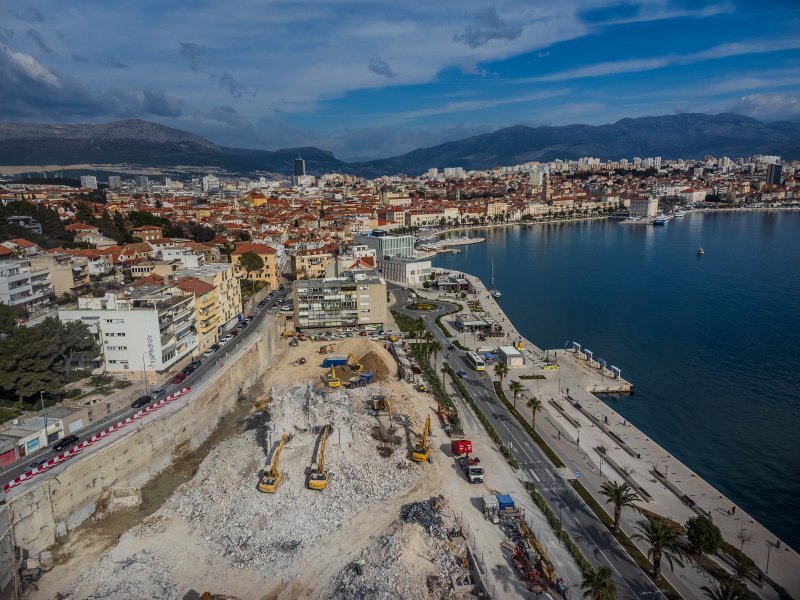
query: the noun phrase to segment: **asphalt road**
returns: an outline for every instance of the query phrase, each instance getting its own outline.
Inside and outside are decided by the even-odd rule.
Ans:
[[[219,360],[225,361],[226,353],[251,335],[269,314],[275,314],[278,310],[276,303],[278,298],[285,295],[288,301],[291,297],[291,287],[286,285],[286,290],[277,292],[264,307],[255,311],[253,321],[227,344],[221,347],[213,356],[202,360],[201,366],[191,374],[180,384],[172,384],[171,376],[161,387],[165,389],[167,395],[189,386],[194,386],[208,376],[212,376]],[[0,491],[6,483],[29,470],[31,462],[50,459],[58,453],[52,451],[53,442],[50,446],[28,456],[11,466],[0,474]],[[114,424],[138,412],[141,408],[135,409],[128,407],[94,422],[77,432],[80,442]],[[37,480],[49,477],[49,471],[37,476]],[[92,451],[96,447],[90,446],[83,451],[82,455]],[[132,394],[130,401],[134,401],[136,397]]]
[[[407,291],[395,286],[389,286],[399,299],[393,310],[416,318],[422,317],[426,326],[443,348],[442,352],[452,369],[457,372],[463,369],[467,374],[467,378],[462,380],[467,390],[518,461],[523,479],[532,483],[561,521],[566,531],[588,561],[595,567],[608,565],[615,574],[618,598],[623,599],[664,597],[652,582],[631,559],[607,529],[586,505],[496,396],[491,380],[487,374],[474,371],[465,360],[464,353],[456,348],[447,350],[453,341],[446,337],[434,320],[443,313],[455,309],[454,305],[436,301],[437,311],[415,311],[404,308],[411,302]]]

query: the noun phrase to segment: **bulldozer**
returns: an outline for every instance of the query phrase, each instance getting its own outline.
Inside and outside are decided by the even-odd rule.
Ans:
[[[326,377],[326,381],[327,387],[332,388],[337,388],[341,386],[341,380],[336,376],[335,366],[331,366],[330,370]]]
[[[428,438],[430,432],[431,422],[430,415],[427,416],[420,442],[414,449],[411,455],[412,460],[415,462],[430,462],[430,446]]]
[[[316,466],[311,469],[307,482],[308,489],[320,491],[326,489],[329,479],[328,472],[325,468],[324,456],[327,438],[331,426],[327,425],[323,427],[318,450],[318,458]]]
[[[351,353],[348,356],[348,367],[353,371],[358,374],[360,374],[364,371],[364,367],[356,356]]]
[[[274,493],[282,482],[282,474],[279,469],[279,461],[281,452],[286,443],[288,443],[290,436],[284,434],[273,458],[272,464],[269,470],[264,473],[259,482],[257,488],[260,492],[269,493]]]

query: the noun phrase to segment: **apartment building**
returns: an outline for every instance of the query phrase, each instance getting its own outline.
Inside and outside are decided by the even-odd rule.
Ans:
[[[420,285],[425,281],[429,280],[433,271],[432,265],[430,260],[417,259],[411,258],[389,258],[377,262],[378,268],[382,276],[387,280],[391,282],[414,286]]]
[[[252,243],[239,243],[231,254],[231,261],[237,268],[238,276],[242,279],[246,279],[250,281],[263,282],[267,284],[272,291],[278,288],[278,275],[279,274],[277,257],[278,251],[271,247],[264,244]],[[260,271],[253,271],[249,273],[238,265],[242,255],[247,253],[254,253],[263,259],[264,265]]]
[[[145,284],[135,288],[127,288],[124,293],[117,294],[110,292],[101,298],[87,297],[78,298],[78,308],[59,310],[58,315],[63,322],[78,320],[83,321],[96,337],[102,350],[104,371],[109,374],[126,379],[138,379],[146,372],[163,372],[175,365],[184,358],[196,354],[199,340],[195,296],[171,285]]]
[[[50,308],[53,295],[49,269],[45,268],[32,266],[29,260],[16,259],[11,251],[3,247],[0,251],[0,303],[24,309],[32,318],[45,312]]]
[[[89,259],[83,256],[77,256],[62,252],[42,254],[30,257],[30,261],[33,268],[49,270],[51,283],[56,296],[62,297],[68,294],[75,296],[82,295],[88,289],[90,282]]]
[[[181,277],[175,281],[175,286],[186,293],[195,295],[195,304],[198,335],[198,353],[204,352],[219,340],[219,314],[215,287],[211,284],[194,277]]]
[[[334,329],[346,327],[384,326],[388,319],[386,281],[374,271],[351,271],[341,277],[316,279],[297,282],[293,288],[294,324],[299,329]]]
[[[327,269],[333,258],[333,253],[329,248],[323,247],[324,248],[306,249],[296,251],[291,257],[291,262],[292,272],[296,279],[314,279],[324,277]]]
[[[187,267],[176,270],[173,275],[178,278],[185,277],[190,277],[198,279],[214,287],[217,313],[218,333],[222,333],[235,327],[243,309],[241,289],[234,265],[226,263],[215,263],[202,265],[195,267]]]

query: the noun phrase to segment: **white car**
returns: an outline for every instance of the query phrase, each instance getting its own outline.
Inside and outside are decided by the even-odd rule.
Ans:
[[[214,355],[214,350],[210,350],[210,349],[204,352],[202,356],[204,357],[202,358],[208,358]]]
[[[283,305],[280,310],[286,312],[294,310],[292,309],[294,308],[290,305]]]
[[[228,335],[227,335],[222,338],[219,341],[220,344],[227,344],[232,338],[232,336]]]

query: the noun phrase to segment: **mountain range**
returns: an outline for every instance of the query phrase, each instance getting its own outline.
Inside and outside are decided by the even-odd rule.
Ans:
[[[125,164],[145,167],[210,166],[240,173],[263,171],[290,173],[293,159],[301,154],[310,173],[343,172],[370,177],[401,173],[417,175],[430,168],[463,167],[467,170],[517,164],[530,161],[547,161],[591,156],[606,159],[658,156],[665,158],[702,158],[707,155],[736,157],[757,154],[775,154],[787,159],[800,159],[800,122],[765,123],[749,117],[726,113],[715,115],[687,113],[674,115],[623,119],[612,124],[527,127],[520,125],[412,151],[399,156],[358,163],[347,163],[336,159],[332,153],[314,147],[292,148],[273,151],[245,149],[220,146],[197,135],[143,120],[128,120],[99,125],[60,125],[0,123],[0,165],[13,166],[26,165]]]

